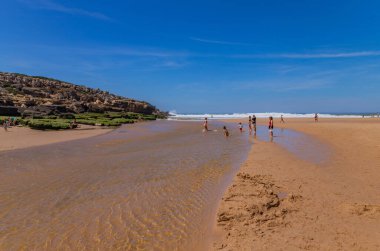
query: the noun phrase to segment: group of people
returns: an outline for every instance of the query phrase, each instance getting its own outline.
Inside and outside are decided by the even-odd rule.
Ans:
[[[257,120],[255,115],[251,116],[249,116],[248,121],[249,134],[251,135],[253,130],[255,136],[257,131],[256,122]],[[270,137],[273,138],[274,121],[272,116],[269,117],[268,128]],[[205,132],[210,131],[208,127],[208,119],[206,118],[204,119],[203,130]],[[223,126],[223,129],[225,137],[229,137],[230,134],[226,126]],[[240,133],[243,133],[243,125],[240,121],[238,124],[238,126]],[[281,115],[280,118],[280,123],[285,123],[285,121],[283,115]],[[318,117],[319,117],[317,113],[315,113],[314,118],[315,122],[318,122]]]
[[[14,126],[18,124],[18,122],[16,118],[14,117],[9,117],[7,118],[1,119],[0,122],[0,126],[1,124],[6,132],[10,126]]]
[[[257,128],[257,120],[255,115],[251,116],[249,116],[248,125],[249,130],[249,134],[251,135],[253,131],[256,136]],[[269,118],[268,130],[269,129],[270,136],[273,137],[273,129],[274,127],[273,118],[271,115]],[[210,131],[208,127],[208,119],[206,118],[204,119],[203,128],[203,132],[207,132]],[[223,126],[223,130],[225,137],[229,137],[230,134],[226,126]],[[238,125],[240,133],[243,133],[243,125],[240,121],[238,124]],[[285,122],[282,115],[281,118],[281,122],[284,123],[286,123]]]

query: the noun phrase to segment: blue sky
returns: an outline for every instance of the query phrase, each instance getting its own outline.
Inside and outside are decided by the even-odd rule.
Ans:
[[[120,95],[148,101],[164,110],[175,110],[180,113],[271,112],[378,112],[380,108],[380,1],[270,1],[236,0],[232,1],[214,0],[172,1],[118,0],[78,0],[74,1],[54,0],[3,0],[0,12],[0,71],[6,71],[45,76],[107,90]]]

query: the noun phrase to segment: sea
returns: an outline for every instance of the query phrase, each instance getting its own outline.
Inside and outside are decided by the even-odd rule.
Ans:
[[[210,119],[226,119],[243,118],[247,118],[250,116],[254,115],[258,118],[267,118],[271,116],[275,118],[280,118],[282,114],[283,118],[314,118],[315,113],[293,113],[271,112],[263,112],[241,113],[198,113],[200,114],[194,113],[185,113],[181,114],[171,110],[170,114],[169,119],[192,119],[196,120],[203,119],[206,117]],[[318,113],[319,118],[362,118],[379,117],[379,113],[375,112],[353,113],[348,112],[346,113]]]

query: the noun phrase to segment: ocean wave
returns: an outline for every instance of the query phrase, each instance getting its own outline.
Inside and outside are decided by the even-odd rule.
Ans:
[[[209,113],[201,114],[178,114],[174,112],[169,112],[170,116],[169,119],[195,119],[195,120],[207,118],[212,119],[216,119],[239,118],[246,118],[250,116],[254,115],[258,118],[267,118],[271,116],[275,118],[280,118],[282,114],[284,118],[314,118],[315,113],[305,113],[307,114],[299,113],[285,113],[275,112],[253,113],[242,113],[220,114],[213,114]],[[364,115],[356,114],[326,114],[322,113],[317,115],[321,118],[362,118]],[[365,117],[370,117],[370,115],[365,115]]]

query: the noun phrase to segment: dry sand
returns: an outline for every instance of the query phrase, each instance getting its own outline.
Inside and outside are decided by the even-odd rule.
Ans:
[[[32,130],[32,129],[24,127],[14,127],[8,128],[8,131],[5,131],[4,128],[0,127],[0,151],[4,151],[24,148],[49,144],[73,140],[90,137],[106,133],[113,129],[104,129],[97,127],[81,125],[81,127],[73,130],[51,131]]]
[[[275,143],[255,141],[249,156],[223,197],[218,212],[216,231],[217,235],[212,250],[380,250],[380,119],[375,119],[321,119],[317,124],[311,119],[286,119],[286,124],[281,124],[275,119],[275,126],[294,129],[315,137],[330,147],[332,152],[330,160],[322,166],[301,160]],[[263,119],[257,122],[266,123]]]

